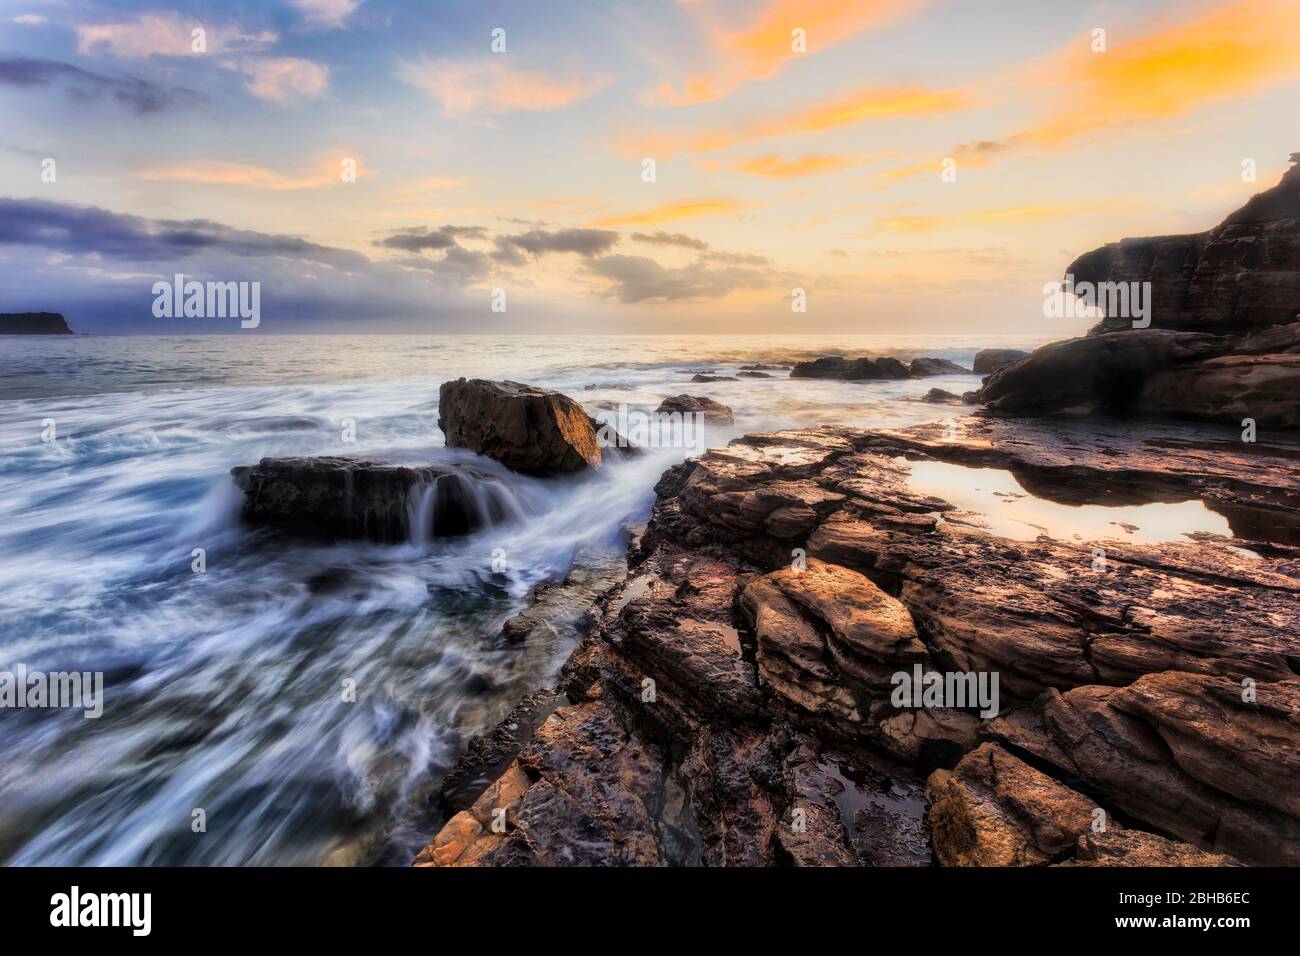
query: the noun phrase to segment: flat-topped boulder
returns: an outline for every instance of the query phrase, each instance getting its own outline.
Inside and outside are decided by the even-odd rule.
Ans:
[[[232,468],[235,483],[246,494],[241,516],[250,523],[274,527],[297,534],[326,539],[364,539],[382,543],[417,542],[436,537],[462,535],[519,515],[522,507],[511,489],[491,474],[455,464],[415,467],[352,458],[350,457],[263,458],[257,465]]]
[[[1079,837],[1090,831],[1094,822],[1095,802],[1018,759],[994,743],[985,743],[966,755],[953,770],[937,769],[928,780],[927,798],[934,850],[939,863],[946,866],[1029,866],[1053,862],[1074,847]]]
[[[1300,428],[1300,353],[1221,356],[1187,366],[1170,369],[1154,375],[1144,383],[1135,403],[1140,412],[1161,417],[1193,418],[1237,424],[1249,419],[1263,427]],[[1292,327],[1278,327],[1279,331]],[[1293,327],[1300,330],[1299,322]]]
[[[464,448],[493,459],[520,473],[543,476],[580,471],[601,466],[604,458],[597,434],[598,426],[579,403],[558,392],[517,383],[463,378],[441,384],[439,395],[439,424],[449,447]]]
[[[1071,859],[1061,862],[1058,866],[1073,867],[1234,867],[1243,865],[1231,856],[1203,851],[1193,845],[1144,831],[1112,828],[1101,832],[1089,832],[1080,836]]]
[[[1079,866],[1239,866],[1231,856],[1206,852],[1191,844],[1119,824],[1111,810],[1033,767],[995,743],[986,742],[965,756],[952,771],[937,769],[927,782],[928,813],[936,859],[945,866],[1023,866],[1046,865]]]

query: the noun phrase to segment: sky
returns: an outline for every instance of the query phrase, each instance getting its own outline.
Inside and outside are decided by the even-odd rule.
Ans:
[[[270,0],[253,4],[0,0],[0,311],[59,310],[79,332],[256,333],[339,332],[1080,334],[1088,320],[1043,317],[1043,291],[1079,254],[1121,237],[1202,231],[1279,178],[1300,146],[1300,0],[1130,0],[1113,3],[940,0],[532,0],[512,3],[381,0]],[[261,323],[252,331],[226,318],[155,317],[153,284],[180,273],[193,280],[260,282]]]

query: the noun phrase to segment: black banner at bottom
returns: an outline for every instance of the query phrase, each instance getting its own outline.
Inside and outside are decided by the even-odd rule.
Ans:
[[[101,869],[0,869],[7,941],[39,937],[127,942],[151,940],[192,944],[247,941],[337,944],[407,938],[421,932],[430,943],[451,941],[446,932],[474,931],[497,945],[521,933],[579,943],[573,932],[610,933],[644,939],[690,926],[693,935],[714,924],[728,945],[752,932],[757,941],[791,921],[808,921],[818,934],[839,926],[868,934],[873,944],[894,934],[937,942],[947,935],[969,942],[973,928],[1066,933],[1068,938],[1204,936],[1225,943],[1257,930],[1279,932],[1293,923],[1294,871],[1282,869],[1009,869],[705,870]]]

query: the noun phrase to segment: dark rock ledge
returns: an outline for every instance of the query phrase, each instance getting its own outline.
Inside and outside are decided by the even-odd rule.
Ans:
[[[599,620],[568,661],[544,719],[520,722],[504,747],[488,748],[503,770],[467,789],[458,773],[457,812],[418,856],[416,865],[895,865],[1197,865],[1300,864],[1300,551],[1291,535],[1300,514],[1300,445],[1275,440],[1250,446],[1207,439],[1205,430],[967,419],[954,438],[931,426],[892,432],[829,427],[748,436],[665,472],[649,528],[632,554],[630,578],[600,608]],[[1010,468],[1034,494],[1066,503],[1168,501],[1198,496],[1230,518],[1236,536],[1153,545],[1107,540],[1105,567],[1094,571],[1093,542],[1000,539],[945,501],[915,493],[907,484],[910,459]],[[888,677],[918,664],[927,669],[999,672],[1002,713],[983,719],[972,709],[894,709]]]

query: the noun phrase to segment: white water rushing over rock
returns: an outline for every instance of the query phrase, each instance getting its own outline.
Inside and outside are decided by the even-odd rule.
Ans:
[[[935,385],[957,393],[979,386],[975,375],[894,382],[852,383],[774,378],[691,384],[698,370],[734,377],[742,364],[781,362],[839,351],[948,358],[968,365],[976,348],[1033,345],[1025,341],[768,337],[589,337],[249,336],[177,338],[5,338],[0,349],[0,667],[104,672],[104,714],[96,721],[62,710],[0,710],[0,862],[12,864],[311,864],[376,860],[403,863],[430,835],[426,798],[471,735],[491,727],[521,697],[552,680],[571,648],[566,640],[512,646],[499,632],[537,582],[562,576],[578,547],[621,547],[621,527],[647,515],[658,475],[684,453],[667,448],[574,479],[542,480],[510,474],[494,463],[444,448],[437,424],[437,385],[458,376],[510,379],[562,390],[595,411],[622,403],[650,411],[668,394],[707,395],[734,408],[737,425],[709,430],[710,445],[749,432],[824,422],[898,426],[960,413],[916,400]],[[399,545],[305,543],[242,525],[230,467],[297,455],[347,455],[419,466],[461,465],[478,476],[434,478],[408,500],[409,539]],[[465,537],[435,538],[427,517],[444,481],[471,498],[486,527]],[[343,681],[355,681],[356,703],[343,702]],[[205,551],[206,572],[192,571],[196,547]],[[204,810],[206,833],[193,832],[194,811]],[[343,442],[347,418],[355,424],[355,442]],[[41,441],[49,419],[57,437]]]
[[[460,526],[439,527],[439,515],[443,514],[443,524],[448,523],[445,514],[448,503],[455,503],[473,529],[491,528],[507,522],[522,522],[544,508],[543,494],[537,488],[518,480],[501,469],[501,475],[490,474],[481,466],[472,470],[457,469],[449,473],[420,469],[422,479],[408,491],[405,513],[406,542],[422,549],[437,537],[464,533]]]

